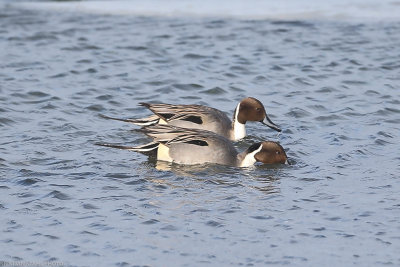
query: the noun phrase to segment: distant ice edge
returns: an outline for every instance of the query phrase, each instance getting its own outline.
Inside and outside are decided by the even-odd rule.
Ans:
[[[94,1],[72,2],[15,2],[9,1],[8,4],[12,6],[30,9],[38,9],[93,13],[101,14],[120,15],[155,16],[166,17],[222,17],[246,19],[273,19],[286,20],[309,19],[346,20],[369,21],[400,21],[400,1],[392,0],[329,0],[325,1],[311,0],[285,0],[277,1],[255,0],[218,0],[218,6],[214,0],[172,0],[168,1],[158,0],[149,0],[145,1],[137,0],[126,1],[120,0],[118,1]]]

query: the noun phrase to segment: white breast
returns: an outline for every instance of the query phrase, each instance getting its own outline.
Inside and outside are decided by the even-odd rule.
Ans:
[[[157,160],[168,161],[168,162],[172,162],[174,160],[170,157],[169,152],[169,148],[166,146],[160,143],[158,147],[157,156]]]
[[[255,155],[262,150],[262,145],[260,145],[260,147],[256,150],[246,155],[240,165],[240,167],[248,167],[254,165],[256,162]]]

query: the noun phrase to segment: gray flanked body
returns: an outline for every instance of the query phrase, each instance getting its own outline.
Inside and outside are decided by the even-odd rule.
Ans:
[[[223,137],[214,134],[206,135],[207,141],[207,146],[203,146],[194,144],[177,142],[173,141],[165,145],[169,146],[169,154],[175,163],[184,164],[201,164],[206,162],[219,164],[223,165],[238,166],[238,154],[236,150],[230,142],[230,141]]]
[[[236,107],[232,121],[228,117],[226,114],[217,109],[199,105],[183,105],[161,104],[139,103],[151,110],[155,114],[148,117],[140,119],[121,119],[104,116],[103,117],[111,119],[134,123],[140,126],[147,126],[159,124],[165,124],[185,128],[200,129],[210,131],[235,141],[242,139],[246,136],[246,132],[245,125],[247,121],[254,121],[262,123],[277,131],[281,131],[279,127],[272,122],[267,115],[264,107],[260,101],[251,97],[249,97],[242,100]]]
[[[268,164],[281,163],[286,163],[287,159],[286,155],[282,147],[277,142],[266,141],[254,144],[242,153],[238,154],[231,141],[224,137],[213,132],[197,129],[191,129],[183,128],[167,125],[157,124],[140,130],[153,139],[153,142],[143,145],[134,147],[130,147],[108,144],[98,144],[103,146],[112,147],[146,153],[152,153],[156,155],[157,160],[191,165],[194,164],[213,163],[241,167],[248,167],[254,165],[255,162],[260,162]]]

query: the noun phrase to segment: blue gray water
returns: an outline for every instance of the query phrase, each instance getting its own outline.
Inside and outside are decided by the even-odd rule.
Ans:
[[[12,264],[21,262],[42,264],[48,261],[66,266],[238,266],[286,265],[297,266],[363,266],[400,265],[400,144],[400,22],[367,23],[307,21],[247,21],[230,19],[170,18],[152,18],[128,16],[113,16],[47,11],[32,11],[2,6],[0,15],[0,260]],[[150,114],[137,104],[144,101],[205,104],[219,108],[231,115],[238,101],[248,95],[263,101],[272,120],[284,129],[279,135],[260,124],[248,124],[249,137],[236,145],[240,151],[255,141],[267,139],[278,141],[284,146],[293,165],[278,167],[259,166],[247,169],[218,166],[169,166],[171,170],[160,170],[142,154],[94,146],[97,141],[135,145],[148,141],[132,125],[103,119],[98,114],[128,118]]]

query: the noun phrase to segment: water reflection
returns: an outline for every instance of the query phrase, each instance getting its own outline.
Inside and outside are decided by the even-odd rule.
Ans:
[[[174,188],[182,188],[182,180],[189,180],[198,183],[209,183],[223,188],[236,187],[241,187],[252,188],[267,193],[275,193],[280,191],[276,187],[279,182],[281,171],[285,169],[284,167],[278,165],[270,166],[256,166],[249,168],[241,168],[212,164],[190,165],[183,165],[171,163],[163,161],[153,161],[152,163],[145,166],[151,168],[154,166],[157,171],[153,173],[154,176],[147,177],[146,180],[152,183],[165,185]],[[189,183],[185,183],[187,189],[190,189],[190,186],[198,187],[198,185]]]

